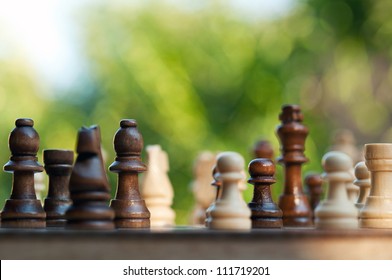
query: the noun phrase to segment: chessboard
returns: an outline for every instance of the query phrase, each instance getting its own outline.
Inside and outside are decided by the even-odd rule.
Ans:
[[[0,259],[388,259],[392,258],[392,190],[389,185],[392,180],[392,143],[372,143],[364,145],[364,160],[356,162],[350,154],[337,149],[327,152],[322,159],[324,174],[312,174],[302,179],[301,165],[308,161],[304,153],[308,129],[303,123],[303,116],[298,105],[284,105],[280,117],[281,123],[276,130],[281,146],[281,154],[277,161],[284,166],[284,189],[277,202],[272,199],[271,189],[275,181],[275,164],[268,142],[258,142],[254,159],[248,163],[248,176],[244,175],[245,160],[238,152],[225,151],[212,158],[210,166],[203,163],[197,172],[208,172],[202,181],[194,184],[201,192],[196,197],[197,204],[192,225],[175,226],[175,211],[171,208],[174,192],[166,173],[168,169],[168,155],[158,146],[147,146],[148,166],[142,162],[143,139],[134,119],[123,119],[114,137],[115,158],[108,169],[118,176],[115,198],[111,198],[109,185],[102,153],[99,126],[82,127],[78,132],[75,161],[73,150],[48,149],[43,151],[44,166],[38,162],[39,138],[32,119],[17,119],[9,137],[10,158],[3,169],[13,175],[12,191],[1,212],[0,245]],[[37,198],[35,174],[45,171],[49,178],[48,191],[43,201]],[[246,179],[254,188],[252,201],[245,202],[242,195]],[[323,180],[327,185],[325,199],[321,199]],[[140,173],[146,173],[141,185],[138,178]],[[214,190],[211,196],[206,189]]]

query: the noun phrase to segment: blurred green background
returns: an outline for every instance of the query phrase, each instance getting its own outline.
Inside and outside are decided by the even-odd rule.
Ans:
[[[41,138],[39,159],[42,163],[42,149],[63,148],[74,149],[77,129],[83,125],[99,124],[102,132],[102,145],[107,154],[107,167],[115,158],[111,140],[122,118],[133,118],[137,120],[146,145],[159,144],[168,152],[170,163],[170,178],[175,190],[174,208],[177,213],[177,224],[186,224],[194,202],[190,188],[193,160],[203,150],[217,151],[232,150],[242,154],[248,163],[252,158],[251,148],[258,139],[270,140],[279,156],[279,145],[275,132],[281,105],[289,103],[300,104],[305,116],[304,124],[311,130],[306,145],[306,155],[310,160],[303,168],[304,173],[311,171],[321,172],[321,157],[328,149],[335,130],[343,128],[352,130],[359,147],[368,142],[389,142],[392,138],[392,90],[391,60],[392,54],[392,1],[338,0],[305,0],[295,2],[289,10],[280,16],[249,18],[239,13],[224,1],[205,1],[191,7],[175,5],[170,1],[145,1],[136,5],[123,1],[91,2],[78,10],[74,18],[80,35],[76,43],[85,60],[86,75],[81,77],[75,85],[57,94],[50,94],[54,89],[38,81],[33,69],[23,57],[19,48],[11,46],[5,55],[0,53],[0,142],[1,148],[0,163],[5,164],[10,156],[7,146],[7,139],[17,117],[32,117]],[[12,175],[3,172],[0,176],[0,207],[9,195]],[[282,189],[282,167],[277,167],[279,181],[274,186],[275,200]],[[5,33],[0,21],[0,42],[7,44]],[[114,192],[116,184],[115,174],[108,174]],[[251,200],[252,186],[244,193],[247,201]]]

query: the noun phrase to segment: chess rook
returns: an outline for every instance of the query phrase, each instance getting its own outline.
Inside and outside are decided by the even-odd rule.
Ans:
[[[161,145],[148,145],[146,149],[148,157],[148,168],[143,179],[142,189],[142,195],[145,200],[147,207],[151,214],[150,219],[151,227],[171,227],[175,225],[175,213],[171,206],[173,202],[174,192],[169,178],[167,174],[169,170],[169,162],[167,153],[161,149]]]
[[[305,178],[304,182],[305,184],[305,188],[309,196],[310,202],[311,207],[313,211],[318,205],[320,201],[321,197],[323,193],[322,184],[322,179],[320,175],[318,174],[308,174]]]
[[[34,123],[32,119],[17,119],[15,123],[16,127],[12,131],[9,136],[9,146],[11,153],[10,159],[4,166],[4,171],[13,173],[13,183],[11,196],[5,203],[4,207],[1,213],[2,227],[13,228],[41,228],[46,226],[46,215],[41,205],[41,201],[37,199],[34,186],[34,173],[43,171],[44,169],[42,165],[38,163],[36,155],[39,149],[39,135],[33,127]]]
[[[365,204],[366,200],[370,193],[371,186],[370,177],[370,173],[368,170],[364,161],[360,161],[362,162],[357,163],[355,167],[355,174],[356,180],[355,178],[354,184],[359,187],[360,191],[360,193],[357,201],[355,204],[358,209],[362,209]]]
[[[120,123],[120,127],[117,131],[114,137],[114,148],[116,152],[116,157],[114,162],[110,165],[109,170],[118,174],[118,179],[116,197],[112,200],[110,205],[115,212],[115,224],[117,228],[150,228],[150,213],[145,202],[141,197],[139,190],[138,175],[147,170],[146,166],[141,160],[141,152],[143,148],[143,139],[137,128],[137,121],[130,119],[123,119]]]
[[[66,228],[80,230],[109,230],[114,229],[114,211],[107,205],[110,198],[110,189],[103,163],[100,140],[100,130],[98,126],[92,126],[90,127],[82,127],[78,132],[77,146],[76,151],[78,155],[71,174],[69,185],[70,195],[73,202],[71,206],[66,212],[66,217],[67,221]]]
[[[346,184],[353,181],[353,176],[351,172],[352,164],[351,158],[347,155],[341,152],[334,151],[326,153],[321,161],[324,169],[323,177],[328,183],[327,197],[315,208],[315,227],[321,229],[353,229],[358,228],[358,210],[348,198],[346,188]]]
[[[392,144],[366,144],[364,151],[366,165],[371,175],[371,186],[370,193],[366,201],[365,205],[360,212],[360,227],[369,228],[392,228],[392,188],[391,184],[392,180]]]
[[[43,151],[43,157],[45,166],[45,170],[49,177],[48,194],[44,202],[44,209],[47,216],[46,221],[47,227],[65,227],[66,223],[65,213],[72,204],[70,197],[69,187],[69,183],[74,157],[73,151],[67,150],[56,150],[52,149]]]
[[[252,228],[280,228],[283,226],[281,209],[272,201],[271,185],[277,181],[274,176],[275,172],[275,164],[269,159],[258,158],[253,160],[249,163],[248,170],[251,177],[248,181],[249,183],[254,185],[253,199],[248,205],[252,213],[251,217],[252,223]]]
[[[224,152],[219,155],[217,161],[217,167],[219,171],[217,178],[221,183],[222,193],[221,198],[216,201],[215,206],[211,211],[210,229],[228,230],[237,231],[249,231],[251,228],[251,222],[250,217],[252,213],[241,196],[239,188],[240,181],[244,179],[243,168],[244,170],[244,159],[238,153],[232,152]]]
[[[282,107],[282,112],[279,117],[282,123],[278,126],[276,131],[280,142],[280,148],[282,155],[278,158],[278,162],[283,165],[285,182],[284,185],[284,191],[279,200],[279,206],[283,213],[283,223],[285,227],[307,227],[312,226],[312,211],[307,196],[303,193],[301,168],[302,164],[308,161],[304,154],[305,146],[305,140],[308,134],[308,129],[302,124],[303,116],[298,105],[286,105]]]

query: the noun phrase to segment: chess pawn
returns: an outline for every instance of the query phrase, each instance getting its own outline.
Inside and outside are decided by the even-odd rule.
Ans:
[[[312,215],[312,211],[307,196],[303,193],[301,169],[302,164],[308,161],[304,154],[305,146],[305,140],[308,134],[308,129],[302,124],[303,116],[298,105],[286,105],[282,107],[282,112],[280,115],[281,125],[278,126],[276,131],[281,145],[281,151],[282,155],[278,158],[278,162],[284,166],[284,176],[285,180],[283,193],[279,199],[279,207],[283,213],[283,223],[285,227],[311,227],[313,222]]]
[[[205,224],[207,228],[208,227],[210,226],[211,218],[211,211],[215,206],[216,201],[221,198],[221,183],[217,178],[219,175],[218,169],[217,169],[216,165],[215,165],[212,172],[213,181],[211,183],[212,186],[216,187],[216,195],[215,199],[210,205],[207,209],[205,214],[206,214]]]
[[[74,164],[70,178],[69,185],[70,196],[73,203],[66,212],[66,220],[67,218],[66,228],[70,229],[85,230],[107,230],[114,229],[114,211],[107,205],[110,198],[110,188],[105,171],[101,152],[100,131],[98,126],[92,126],[90,127],[82,127],[78,132],[77,146],[76,151],[78,155]]]
[[[145,202],[141,197],[139,190],[138,175],[147,170],[146,166],[141,160],[141,152],[143,148],[143,139],[137,128],[137,122],[132,119],[123,119],[120,123],[120,127],[117,131],[114,137],[114,148],[116,152],[116,157],[114,162],[110,165],[109,170],[118,174],[118,178],[116,198],[111,201],[111,206],[115,211],[116,215],[115,222],[117,228],[150,228],[150,213]]]
[[[350,170],[352,166],[352,161],[349,156],[341,152],[332,151],[324,155],[322,162],[325,173],[323,173],[323,177],[328,183],[327,198],[318,205],[315,210],[315,224],[316,228],[325,229],[351,229],[358,228],[358,210],[348,198],[346,190],[346,184],[354,179]]]
[[[34,123],[32,119],[17,119],[15,123],[16,127],[12,131],[9,136],[9,146],[11,153],[10,159],[4,166],[4,171],[13,173],[13,182],[12,191],[10,199],[6,200],[4,207],[1,213],[2,227],[13,228],[42,228],[46,226],[46,215],[42,207],[41,201],[37,199],[34,187],[34,173],[44,171],[43,167],[38,163],[36,155],[39,149],[39,135],[33,127]]]
[[[221,185],[222,191],[221,198],[216,201],[215,206],[210,213],[211,217],[210,226],[211,229],[229,230],[238,231],[247,231],[251,229],[251,219],[250,221],[251,212],[243,199],[240,195],[239,185],[240,181],[244,179],[243,171],[244,167],[244,159],[238,153],[232,152],[224,152],[219,155],[217,161],[217,167],[219,171],[217,178],[223,184]]]
[[[305,187],[309,196],[310,200],[310,204],[313,211],[316,208],[320,201],[321,197],[323,193],[322,184],[322,179],[320,175],[318,174],[308,174],[305,178],[304,183],[305,181]]]
[[[65,227],[66,223],[65,213],[72,204],[70,197],[69,186],[70,177],[72,170],[74,155],[73,151],[67,150],[56,150],[43,150],[43,156],[46,173],[48,174],[49,178],[48,194],[44,203],[44,209],[47,215],[47,227]]]
[[[171,207],[173,201],[174,193],[171,183],[167,174],[169,170],[169,165],[167,153],[161,149],[161,145],[148,145],[146,149],[148,157],[148,168],[145,174],[141,190],[142,190],[142,195],[151,214],[150,220],[151,224],[151,227],[160,227],[175,226],[175,213]]]
[[[346,186],[346,189],[349,200],[353,202],[354,204],[357,202],[359,195],[360,190],[359,187],[354,184],[353,181],[352,182],[348,182]],[[354,168],[351,168],[350,171],[352,173],[353,179],[354,177]]]
[[[366,200],[370,193],[371,184],[370,179],[370,173],[368,170],[364,161],[360,161],[362,162],[357,163],[355,167],[355,175],[356,179],[354,180],[354,184],[359,187],[360,191],[360,193],[357,201],[355,204],[358,209],[361,209],[365,204]]]
[[[256,142],[253,149],[253,157],[256,158],[266,158],[272,160],[274,159],[274,151],[272,146],[270,142],[266,140],[261,140],[257,142]]]
[[[392,189],[391,185],[392,179],[392,144],[366,144],[364,149],[365,161],[367,167],[370,172],[371,178],[371,186],[370,193],[363,207],[360,212],[360,227],[367,228],[392,228]]]
[[[204,151],[199,154],[194,163],[193,170],[194,175],[195,179],[191,184],[192,191],[195,199],[195,206],[192,212],[191,220],[191,224],[196,225],[204,225],[206,217],[206,211],[207,209],[215,199],[216,193],[211,186],[211,171],[213,167],[216,162],[216,155],[208,151]]]
[[[281,209],[272,201],[271,185],[277,181],[274,176],[275,172],[275,166],[270,159],[265,159],[259,158],[251,161],[249,164],[248,168],[250,176],[249,183],[254,185],[253,199],[248,205],[252,213],[251,217],[252,223],[252,228],[280,228],[283,226]]]

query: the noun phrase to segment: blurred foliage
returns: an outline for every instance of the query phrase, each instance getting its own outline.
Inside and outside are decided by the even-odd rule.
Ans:
[[[340,0],[309,0],[299,2],[289,14],[279,18],[253,21],[242,18],[221,1],[205,1],[203,5],[193,8],[169,5],[164,1],[147,1],[142,4],[96,4],[85,9],[81,14],[82,43],[89,62],[90,78],[60,99],[41,100],[38,87],[21,61],[0,61],[0,105],[3,115],[0,124],[2,128],[1,143],[5,148],[6,134],[12,129],[15,118],[25,116],[33,117],[41,137],[41,148],[73,148],[77,130],[81,125],[100,124],[102,133],[102,145],[107,154],[107,166],[114,158],[112,139],[121,119],[132,118],[137,120],[146,145],[159,143],[169,154],[171,169],[169,175],[175,188],[175,203],[178,223],[185,224],[193,203],[189,186],[192,179],[192,163],[201,150],[219,151],[230,150],[241,152],[248,163],[252,157],[251,147],[259,139],[270,140],[279,154],[279,144],[274,132],[279,122],[278,117],[282,104],[295,103],[302,107],[310,134],[306,143],[306,154],[310,161],[304,167],[304,173],[313,170],[321,173],[320,159],[331,144],[331,138],[336,128],[347,128],[353,131],[359,145],[369,142],[391,141],[392,101],[391,89],[392,83],[391,61],[392,21],[389,15],[392,8],[390,1]],[[9,195],[10,175],[1,175],[2,201]],[[278,167],[278,181],[274,189],[275,200],[282,189],[282,168]],[[9,155],[3,147],[0,159],[5,163]],[[108,174],[114,190],[117,180],[114,174]],[[251,197],[253,188],[249,187],[245,195],[248,202]]]

